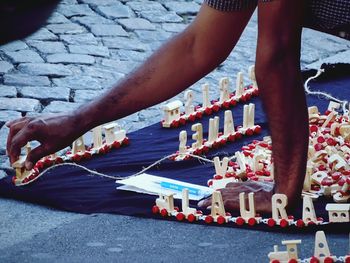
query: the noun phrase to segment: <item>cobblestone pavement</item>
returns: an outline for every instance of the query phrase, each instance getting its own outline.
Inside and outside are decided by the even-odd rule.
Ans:
[[[5,153],[5,147],[8,130],[4,125],[6,121],[25,115],[34,115],[40,113],[56,113],[75,109],[103,92],[138,65],[171,36],[184,29],[193,19],[200,7],[201,0],[189,1],[176,0],[178,1],[96,0],[64,0],[49,20],[46,26],[28,38],[5,45],[0,47],[0,178],[11,171]],[[246,71],[249,66],[254,63],[257,31],[256,15],[254,15],[233,53],[229,57],[219,68],[193,86],[197,100],[199,101],[199,85],[205,81],[211,84],[211,96],[217,96],[217,84],[220,77],[229,76],[233,81],[238,70]],[[345,58],[341,54],[350,48],[350,42],[309,30],[305,30],[302,55],[302,67],[336,56],[340,59]],[[121,125],[130,131],[143,127],[161,119],[160,104],[120,120]]]

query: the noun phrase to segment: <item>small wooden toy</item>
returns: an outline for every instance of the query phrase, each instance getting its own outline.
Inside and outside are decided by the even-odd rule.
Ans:
[[[253,88],[258,88],[256,79],[255,70],[255,66],[253,65],[249,67],[248,72],[249,78],[252,83]]]
[[[240,210],[240,214],[241,218],[243,218],[245,222],[252,226],[253,225],[260,222],[262,219],[261,217],[257,216],[256,215],[255,205],[254,194],[252,192],[248,194],[248,200],[249,210],[247,210],[245,197],[245,193],[243,192],[242,191],[239,195]]]
[[[192,146],[193,149],[197,149],[201,147],[203,144],[203,129],[202,124],[198,123],[193,125],[192,126],[192,131],[194,131],[194,134],[192,135],[192,139],[196,141],[192,144]]]
[[[179,149],[179,154],[181,155],[186,153],[187,146],[186,148],[187,140],[187,132],[184,130],[179,133],[179,142],[180,140]]]
[[[224,121],[224,134],[225,136],[229,136],[231,134],[235,131],[234,124],[233,120],[232,111],[228,110],[226,112],[225,110]]]
[[[269,253],[268,256],[271,263],[273,262],[286,263],[295,263],[299,262],[298,253],[298,249],[297,244],[301,244],[301,240],[285,240],[287,241],[282,241],[282,245],[285,245],[287,249],[286,251],[279,251],[277,245],[274,246],[274,251]]]
[[[156,207],[152,208],[155,210],[158,209],[162,216],[169,216],[173,213],[178,211],[176,209],[175,211],[174,202],[174,197],[172,197],[176,194],[172,193],[169,193],[171,194],[159,194],[159,198],[156,199]]]
[[[211,106],[209,95],[209,84],[205,83],[207,84],[203,84],[202,87],[203,102],[202,106],[203,108],[207,108]]]
[[[326,238],[324,231],[317,231],[315,237],[314,256],[314,258],[317,258],[321,263],[328,262],[334,262],[336,261],[336,257],[332,256],[330,252]]]
[[[173,121],[179,119],[180,117],[180,107],[182,106],[182,102],[178,100],[176,100],[165,105],[163,108],[165,116],[164,117],[164,122],[162,123],[163,127],[170,127]]]
[[[277,225],[285,226],[286,224],[288,225],[294,220],[292,220],[288,217],[286,209],[288,202],[287,196],[283,194],[274,194],[272,197],[272,217],[275,221]]]
[[[218,157],[216,157],[212,160],[214,160],[214,164],[216,173],[216,175],[221,175],[219,176],[225,177],[226,173],[228,169],[228,165],[229,159],[226,157],[223,158],[222,162],[220,162],[220,158]]]
[[[198,212],[195,208],[190,208],[189,205],[189,190],[185,188],[185,189],[182,190],[182,212],[177,213],[176,216],[177,220],[182,221],[183,219],[187,219],[190,222],[196,221],[202,214],[199,210]]]
[[[350,215],[349,217],[350,209],[350,204],[328,204],[326,205],[326,209],[328,212],[329,218],[329,222],[337,222],[335,223],[342,222],[350,222]]]
[[[235,96],[238,97],[242,96],[244,92],[243,74],[242,72],[238,72],[236,79],[236,89]]]
[[[255,106],[255,105],[251,103],[252,104],[246,105],[244,105],[243,125],[243,129],[247,129],[253,127],[254,125]]]
[[[79,152],[81,154],[83,154],[84,153],[86,149],[85,148],[84,140],[82,136],[80,137],[73,142],[72,147],[72,154],[77,154]]]
[[[119,125],[115,122],[113,122],[108,124],[103,126],[103,127],[105,130],[105,134],[106,144],[109,145],[113,144],[116,141],[121,141],[125,139],[126,135],[126,131],[121,129]]]
[[[100,126],[95,127],[92,131],[93,133],[93,149],[99,149],[101,148],[103,144],[102,135],[102,127]]]
[[[214,118],[210,118],[209,121],[209,126],[208,141],[209,143],[213,143],[218,138],[219,128],[219,117],[217,116]]]
[[[225,78],[220,79],[219,85],[220,93],[220,97],[219,101],[220,103],[224,103],[226,101],[230,99],[229,84],[229,80],[226,76]]]
[[[185,114],[188,115],[192,114],[194,112],[193,99],[193,91],[191,90],[187,90],[189,91],[186,91],[184,95],[185,99]]]
[[[212,195],[211,214],[210,216],[207,216],[206,221],[207,223],[211,223],[212,221],[222,224],[229,221],[228,220],[232,217],[226,214],[222,198],[221,194],[222,193],[218,191],[214,191]]]
[[[314,224],[320,224],[324,222],[317,219],[313,203],[311,196],[305,195],[303,197],[303,206],[302,219],[307,226],[310,222]]]
[[[18,160],[12,164],[12,168],[14,168],[16,173],[15,177],[16,182],[20,182],[21,181],[29,175],[31,174],[31,171],[26,170],[25,165],[25,161],[27,156],[20,156]]]

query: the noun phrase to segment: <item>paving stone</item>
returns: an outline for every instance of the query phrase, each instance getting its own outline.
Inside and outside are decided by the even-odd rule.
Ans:
[[[94,24],[114,24],[116,23],[112,20],[107,19],[99,15],[94,15],[96,16],[91,16],[75,17],[71,18],[72,21],[83,25],[87,27],[89,27]]]
[[[22,97],[38,99],[46,102],[49,101],[54,100],[58,100],[69,101],[70,92],[70,88],[58,87],[19,87],[18,90]]]
[[[129,18],[127,19],[119,19],[118,22],[119,23],[127,29],[130,30],[155,30],[156,28],[154,25],[147,20],[142,18]]]
[[[171,1],[167,1],[165,2],[164,3],[165,7],[172,11],[176,12],[176,13],[181,15],[190,14],[197,14],[200,8],[200,5],[196,3],[192,2],[187,2]]]
[[[89,55],[79,54],[73,54],[59,53],[57,54],[52,54],[47,56],[46,58],[48,63],[60,63],[67,64],[71,63],[84,64],[92,64],[95,62],[95,58]]]
[[[153,11],[143,11],[141,12],[141,16],[145,18],[151,22],[156,23],[162,22],[160,23],[169,22],[182,22],[183,20],[183,18],[178,15],[173,11],[163,11],[155,10]]]
[[[56,40],[59,38],[54,34],[50,32],[50,31],[45,28],[42,28],[30,36],[25,39],[30,40]]]
[[[8,85],[21,86],[48,86],[50,85],[50,81],[48,77],[44,76],[32,76],[30,75],[17,73],[15,74],[11,73],[13,74],[5,74],[4,77],[4,84]]]
[[[124,61],[107,59],[103,59],[101,62],[102,65],[106,67],[108,67],[120,73],[127,74],[131,72],[139,63],[138,63],[134,61]]]
[[[67,76],[72,75],[72,71],[66,66],[65,65],[61,65],[45,63],[28,63],[24,64],[20,64],[18,67],[18,70],[26,74],[31,75],[40,75],[57,77],[62,76]]]
[[[31,50],[21,50],[19,51],[9,52],[5,52],[5,55],[9,57],[13,63],[17,64],[20,63],[27,63],[25,62],[31,63],[40,62],[44,62],[44,61],[40,56],[39,54]]]
[[[91,45],[69,45],[69,49],[70,53],[81,54],[94,55],[92,56],[108,57],[109,55],[109,51],[108,47],[103,46]]]
[[[77,34],[86,32],[85,28],[77,24],[71,23],[68,23],[64,24],[51,24],[47,25],[47,29],[56,34]]]
[[[66,43],[68,44],[79,45],[96,45],[98,42],[94,35],[90,33],[84,33],[84,34],[66,35],[60,35],[60,39]]]
[[[90,31],[96,36],[127,36],[129,35],[121,26],[117,25],[91,25],[90,27]]]
[[[78,103],[74,103],[59,101],[53,101],[47,106],[46,106],[42,112],[45,113],[56,113],[73,111],[79,107],[81,105]]]
[[[36,111],[40,110],[41,106],[40,102],[39,101],[35,99],[21,98],[0,98],[0,110],[9,110],[20,111],[25,112]]]
[[[63,78],[59,78],[53,79],[53,83],[57,86],[62,87],[64,87],[76,90],[76,89],[89,90],[95,90],[102,89],[102,86],[100,82],[94,78],[89,76],[85,76],[83,75],[81,76],[72,76]]]
[[[127,5],[133,9],[133,10],[138,12],[145,11],[158,10],[163,11],[167,11],[163,5],[161,3],[153,1],[131,1],[126,3],[126,5]]]
[[[100,5],[98,6],[107,5],[111,5],[116,3],[116,0],[98,0],[98,2],[95,0],[81,0],[80,2],[87,4],[94,5]]]
[[[12,86],[0,85],[0,97],[16,97],[17,95],[17,91],[16,87]]]
[[[6,149],[7,139],[9,131],[9,129],[4,125],[0,130],[0,154],[5,155],[6,153]]]
[[[168,40],[172,35],[172,33],[166,32],[162,30],[153,31],[141,30],[135,30],[135,33],[139,39],[145,42],[157,41],[161,41]]]
[[[173,32],[175,33],[183,31],[187,26],[186,24],[178,23],[165,23],[161,25],[163,26],[162,27],[165,31],[169,32]]]
[[[4,125],[6,122],[12,120],[17,119],[22,117],[21,113],[17,111],[7,110],[0,110],[0,126]]]
[[[68,19],[63,15],[57,12],[54,12],[49,18],[47,22],[47,23],[51,24],[55,24],[68,23],[70,22],[69,19]]]
[[[119,2],[115,2],[113,5],[103,6],[97,6],[96,11],[100,14],[106,17],[111,19],[122,18],[126,18],[130,17],[134,15],[132,10],[127,6],[126,6]]]
[[[332,63],[330,64],[337,63],[346,63],[350,64],[350,51],[348,50],[349,51],[345,51],[321,60],[321,59],[311,64],[307,64],[306,67],[312,69],[319,69],[323,63]]]
[[[54,41],[55,42],[49,41],[43,41],[31,40],[27,42],[29,45],[35,48],[41,53],[49,54],[56,53],[62,53],[67,52],[65,47],[63,43]]]
[[[148,58],[150,55],[150,53],[148,52],[141,52],[130,50],[118,50],[117,53],[120,59],[123,60],[129,60],[141,62]]]
[[[103,90],[98,90],[100,91],[94,90],[76,90],[75,93],[74,98],[74,102],[82,103],[84,102],[88,102],[94,99],[103,93]]]
[[[0,74],[4,74],[7,73],[14,68],[12,64],[6,61],[0,61]]]
[[[7,175],[5,171],[1,170],[0,171],[0,180],[6,177],[7,177]]]
[[[131,50],[144,51],[150,50],[149,46],[146,44],[141,42],[137,39],[133,38],[117,37],[112,37],[114,38],[103,38],[102,42],[103,40],[104,45],[110,48],[123,49]]]
[[[113,79],[114,82],[116,82],[125,76],[125,74],[123,73],[116,72],[116,71],[110,68],[99,68],[87,66],[86,66],[82,68],[82,70],[83,74],[89,76],[104,79]]]
[[[71,5],[67,4],[69,5],[59,5],[57,12],[58,12],[64,15],[69,18],[75,16],[82,16],[93,15],[94,13],[94,12],[88,5],[84,4],[74,5],[75,4]]]
[[[6,154],[6,149],[7,133],[1,136],[1,132],[0,134],[0,153],[3,155],[0,155],[0,169],[5,171],[9,174],[14,175],[14,172],[10,165],[9,160]]]
[[[5,51],[16,51],[21,50],[29,48],[28,47],[26,43],[20,40],[16,40],[18,41],[11,42],[5,45],[0,46],[0,50]]]

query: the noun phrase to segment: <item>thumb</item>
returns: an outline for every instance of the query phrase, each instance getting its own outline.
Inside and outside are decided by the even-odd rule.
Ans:
[[[197,207],[206,208],[211,205],[212,201],[210,196],[209,198],[199,201],[197,205],[199,206]]]
[[[49,154],[49,151],[45,149],[46,148],[42,145],[39,146],[30,151],[27,157],[25,162],[25,166],[27,170],[31,170],[36,162],[42,158],[43,157]]]

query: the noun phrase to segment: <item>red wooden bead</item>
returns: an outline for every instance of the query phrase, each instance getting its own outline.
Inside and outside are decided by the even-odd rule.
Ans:
[[[168,211],[166,209],[162,209],[160,212],[163,217],[169,216],[168,215]]]
[[[203,115],[201,112],[196,112],[196,117],[197,119],[201,119]]]
[[[209,180],[207,183],[207,184],[209,187],[213,185],[213,180]]]
[[[287,227],[289,224],[289,222],[285,219],[281,219],[280,222],[280,226],[283,228]]]
[[[301,219],[300,219],[296,221],[296,226],[300,228],[305,226],[305,224],[303,220]]]
[[[323,149],[323,145],[319,143],[318,143],[314,145],[315,150],[318,151],[319,151]]]
[[[346,256],[345,259],[345,263],[350,263],[350,255],[348,256]]]
[[[224,217],[222,216],[218,216],[217,221],[218,225],[219,223],[220,225],[225,223],[226,221]]]
[[[193,214],[189,214],[187,217],[187,219],[189,222],[193,222],[197,219],[196,218]]]
[[[244,219],[242,217],[238,217],[236,220],[236,224],[241,226],[242,225],[245,223]]]
[[[256,219],[254,218],[249,218],[248,221],[248,225],[253,226],[256,224]]]
[[[182,213],[178,213],[176,216],[176,219],[179,221],[183,221],[185,217],[186,216]]]
[[[317,142],[322,144],[323,143],[325,142],[325,138],[323,136],[319,136],[317,139]]]
[[[309,129],[311,133],[316,132],[318,131],[318,127],[315,125],[311,125]]]
[[[192,122],[195,121],[195,115],[193,114],[191,114],[188,119],[188,120]]]
[[[263,129],[259,126],[256,126],[254,129],[254,133],[256,134],[260,134],[262,130]]]
[[[332,138],[328,138],[326,141],[328,145],[333,146],[334,146],[338,143]]]
[[[118,141],[114,141],[112,145],[113,148],[116,149],[120,148],[121,145],[120,144]]]
[[[211,224],[213,221],[213,217],[209,215],[205,217],[205,221],[207,224]]]
[[[129,145],[130,143],[130,139],[127,137],[125,137],[122,142],[122,145]]]
[[[177,128],[179,125],[179,121],[174,120],[171,124],[170,126],[174,128]]]
[[[237,139],[241,139],[242,138],[242,134],[240,132],[236,132],[235,135],[236,140]]]
[[[230,106],[230,102],[226,101],[224,102],[223,102],[222,106],[226,109],[228,109]]]
[[[55,162],[57,164],[63,163],[65,161],[60,157],[56,157]]]
[[[324,263],[333,263],[334,261],[331,257],[327,257],[324,259]]]
[[[214,112],[218,112],[220,109],[219,105],[213,105],[212,109]]]
[[[76,154],[72,157],[73,161],[78,162],[82,159],[81,155],[77,154]]]
[[[245,134],[248,136],[252,136],[254,133],[254,131],[250,128],[247,129]]]
[[[272,218],[269,218],[267,222],[268,226],[271,227],[275,226],[276,225],[276,221]]]
[[[219,175],[215,175],[214,178],[216,180],[224,179],[223,178],[223,176]]]
[[[318,258],[313,256],[310,260],[310,263],[319,263],[320,262]]]
[[[204,110],[204,113],[207,115],[211,115],[212,113],[212,109],[208,107]]]
[[[159,207],[155,205],[155,206],[152,207],[152,213],[154,214],[158,214],[159,212]]]
[[[233,99],[232,98],[230,102],[231,106],[235,106],[237,104],[236,100]]]
[[[290,263],[297,263],[299,262],[295,259],[291,259],[287,262]]]
[[[93,156],[92,155],[91,153],[86,151],[85,153],[84,151],[84,156],[83,154],[84,159],[89,159]]]
[[[275,259],[270,262],[272,263],[280,263],[280,261],[276,259]]]
[[[233,142],[235,141],[235,136],[232,134],[231,133],[228,137],[228,141]]]

